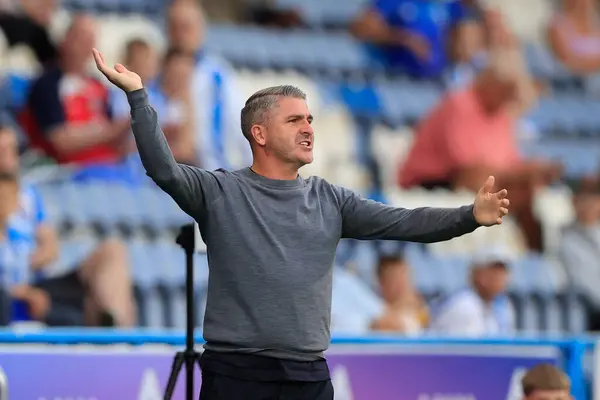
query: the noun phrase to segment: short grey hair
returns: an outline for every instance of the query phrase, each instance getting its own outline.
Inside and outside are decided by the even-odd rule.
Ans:
[[[243,133],[247,140],[251,141],[252,137],[251,130],[252,126],[263,121],[267,112],[278,106],[278,100],[282,97],[289,97],[306,100],[306,94],[300,89],[291,85],[281,85],[266,88],[259,91],[250,96],[246,102],[244,107],[241,111],[241,128]]]

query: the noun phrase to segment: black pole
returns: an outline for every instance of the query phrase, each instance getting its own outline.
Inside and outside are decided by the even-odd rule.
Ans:
[[[196,360],[194,346],[195,317],[194,312],[194,290],[193,286],[194,282],[194,253],[193,240],[192,242],[192,247],[185,249],[186,255],[186,313],[187,311],[186,341],[186,400],[193,400],[194,392],[194,365]]]
[[[165,391],[164,400],[171,400],[173,395],[178,375],[184,363],[185,364],[186,374],[186,400],[194,400],[194,364],[200,360],[200,354],[195,351],[194,344],[195,319],[194,306],[194,264],[195,242],[195,228],[193,224],[182,226],[176,241],[184,250],[186,255],[186,281],[185,285],[186,297],[186,345],[184,351],[176,353],[173,362],[171,371]]]

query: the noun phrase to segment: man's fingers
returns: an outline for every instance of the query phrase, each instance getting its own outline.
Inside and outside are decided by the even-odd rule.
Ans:
[[[93,48],[93,54],[96,65],[99,71],[103,73],[106,76],[110,78],[115,76],[115,71],[107,66],[104,59],[102,54],[97,50]]]
[[[508,214],[508,209],[503,207],[501,207],[500,210],[500,214],[503,216]]]
[[[482,188],[484,193],[488,193],[491,192],[494,186],[495,181],[495,177],[493,176],[489,176],[485,182]]]
[[[496,197],[501,200],[506,198],[508,194],[508,191],[506,189],[502,189],[502,190],[496,193]]]
[[[505,199],[501,199],[500,204],[503,207],[508,207],[510,204],[510,202],[508,198],[503,198]]]

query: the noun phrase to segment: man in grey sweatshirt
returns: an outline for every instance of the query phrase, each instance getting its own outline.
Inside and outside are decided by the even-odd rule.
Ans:
[[[201,364],[203,373],[201,400],[267,399],[332,400],[333,392],[324,352],[329,346],[333,263],[336,248],[341,238],[402,240],[428,243],[448,240],[473,231],[479,226],[500,224],[509,204],[506,189],[492,194],[494,179],[490,177],[476,196],[473,204],[454,209],[424,208],[411,210],[392,207],[366,199],[347,189],[333,185],[317,177],[303,179],[298,174],[299,167],[312,162],[312,150],[315,137],[304,93],[291,85],[265,89],[251,96],[241,112],[242,132],[249,141],[253,154],[253,166],[232,172],[222,170],[208,171],[175,162],[140,78],[120,64],[113,69],[105,64],[101,54],[94,49],[95,60],[99,69],[111,82],[125,91],[131,108],[132,129],[141,159],[149,177],[175,200],[180,207],[197,221],[208,251],[209,279],[204,328],[205,348]]]

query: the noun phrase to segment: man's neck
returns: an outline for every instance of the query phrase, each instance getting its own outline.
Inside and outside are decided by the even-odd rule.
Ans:
[[[255,173],[260,175],[266,178],[276,180],[295,180],[298,176],[298,168],[294,166],[288,164],[280,163],[270,163],[260,162],[256,160],[252,164],[251,168]]]

